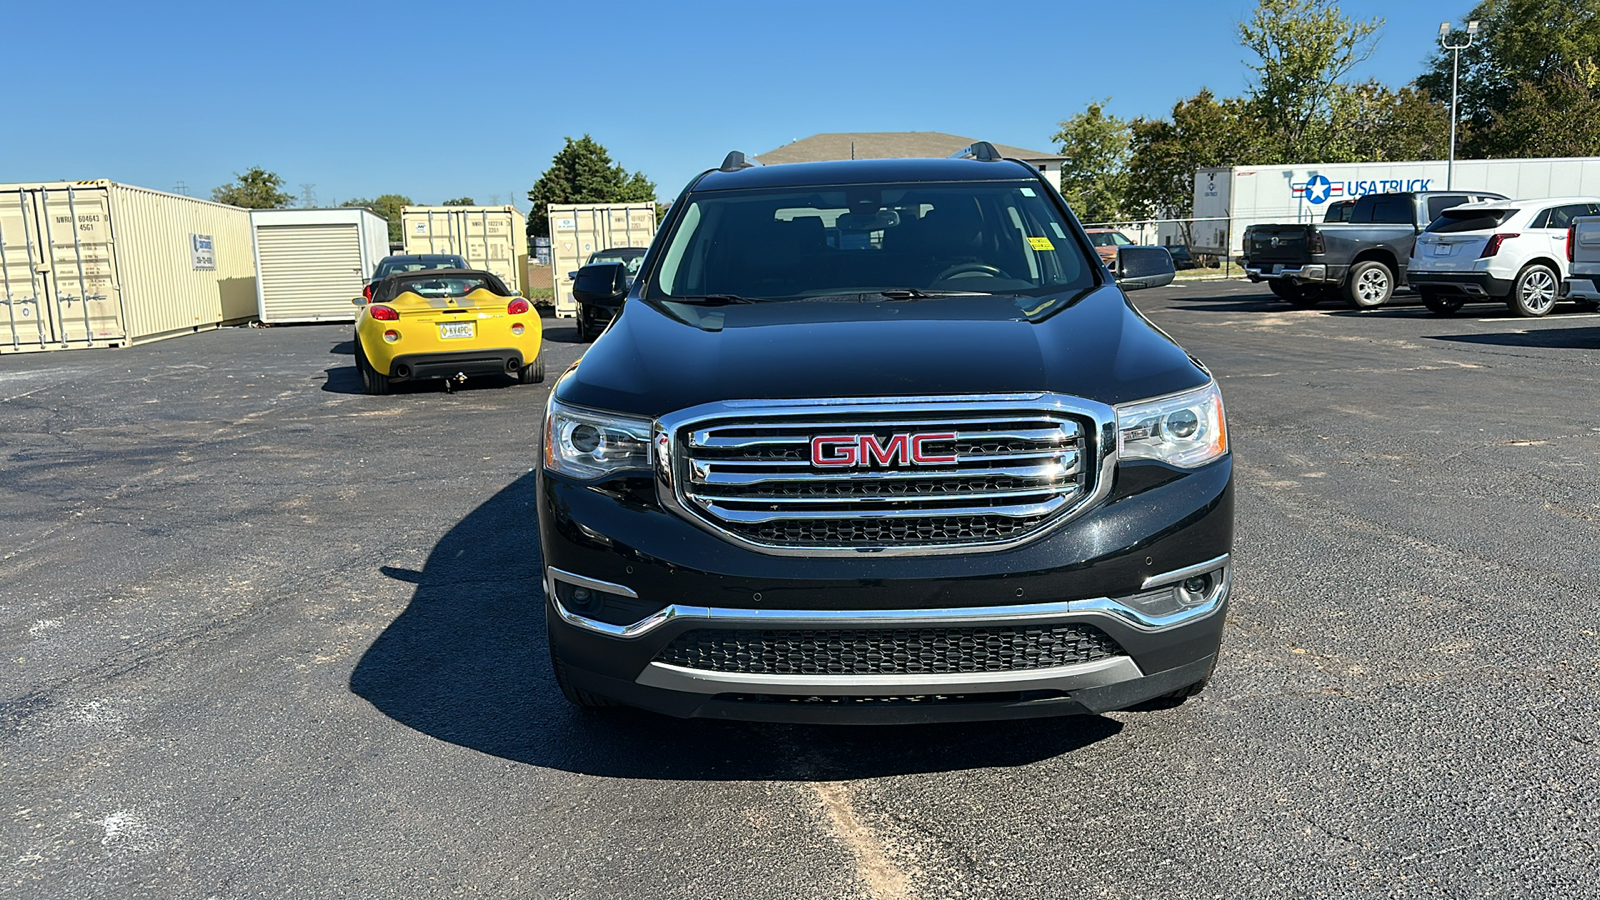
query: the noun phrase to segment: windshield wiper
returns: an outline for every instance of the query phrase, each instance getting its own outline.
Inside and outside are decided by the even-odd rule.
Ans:
[[[662,299],[677,302],[692,303],[702,305],[748,304],[761,302],[760,300],[749,298],[734,294],[721,293],[698,296],[681,296],[667,297]]]
[[[994,296],[988,292],[954,291],[930,291],[914,288],[904,288],[902,289],[889,289],[877,292],[882,296],[891,300],[908,300],[953,297],[984,296]]]

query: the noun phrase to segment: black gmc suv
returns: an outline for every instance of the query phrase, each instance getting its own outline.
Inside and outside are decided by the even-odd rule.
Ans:
[[[917,722],[1094,713],[1186,698],[1205,686],[1216,661],[1232,579],[1233,467],[1221,398],[1212,375],[1130,304],[1057,191],[1033,168],[978,143],[957,158],[750,166],[739,153],[694,179],[671,208],[615,321],[553,389],[544,422],[538,503],[549,647],[557,684],[578,706],[633,705],[673,715],[789,721]],[[1165,248],[1133,248],[1118,263],[1123,283],[1173,279]]]

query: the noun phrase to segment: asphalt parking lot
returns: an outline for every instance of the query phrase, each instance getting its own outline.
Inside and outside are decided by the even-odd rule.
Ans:
[[[1600,600],[1600,316],[1563,314],[1527,321],[1486,305],[1443,320],[1410,303],[1361,314],[1331,305],[1297,311],[1251,284],[1206,282],[1135,293],[1136,305],[1215,371],[1225,392],[1238,468],[1237,580],[1220,670],[1208,691],[1178,709],[997,725],[849,728],[682,722],[641,713],[576,711],[558,696],[544,652],[532,471],[546,387],[495,381],[363,396],[344,325],[230,329],[128,349],[0,356],[0,898],[458,897],[759,898],[1520,897],[1591,896],[1600,891]],[[584,349],[566,323],[546,329],[551,379]]]

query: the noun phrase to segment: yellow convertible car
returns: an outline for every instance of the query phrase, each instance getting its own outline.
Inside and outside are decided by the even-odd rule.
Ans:
[[[369,394],[388,394],[393,383],[443,379],[447,388],[474,375],[508,375],[527,385],[544,380],[544,366],[540,355],[542,331],[540,317],[527,300],[509,290],[495,274],[479,270],[451,269],[413,272],[390,276],[369,286],[370,295],[356,301],[362,308],[355,321],[354,350],[364,389]]]

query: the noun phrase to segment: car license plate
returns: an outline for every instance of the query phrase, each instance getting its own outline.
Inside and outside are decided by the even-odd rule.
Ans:
[[[1283,266],[1282,264],[1274,264],[1270,266],[1270,274],[1278,274],[1282,272]]]
[[[440,339],[453,339],[472,338],[474,334],[474,322],[466,322],[440,323]]]
[[[1450,255],[1450,245],[1446,244],[1434,244],[1432,249],[1433,255],[1437,257]]]

